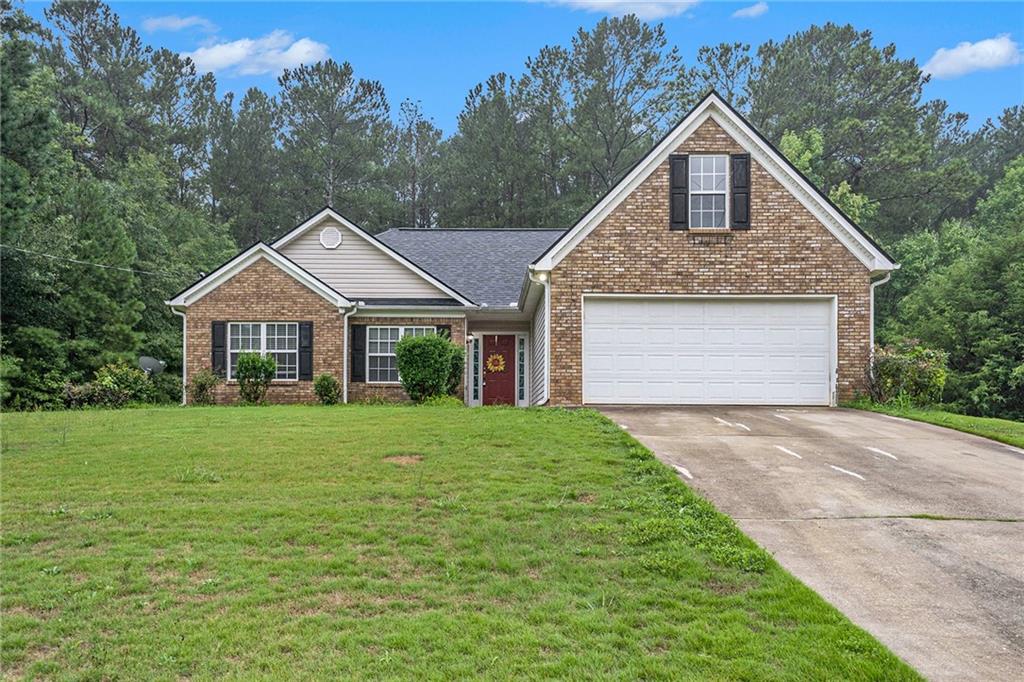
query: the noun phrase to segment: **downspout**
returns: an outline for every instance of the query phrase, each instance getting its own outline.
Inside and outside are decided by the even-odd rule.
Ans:
[[[177,308],[171,307],[172,312],[182,318],[182,335],[183,339],[182,346],[182,392],[181,405],[185,406],[187,402],[187,317],[185,313]]]
[[[349,317],[357,311],[358,307],[358,303],[354,302],[349,310],[345,311],[342,315],[343,319],[343,355],[342,359],[343,365],[343,404],[348,404],[348,394],[349,382],[348,378],[350,361],[348,356],[349,334],[348,330],[349,326]],[[339,308],[339,312],[344,309]]]
[[[889,270],[882,279],[871,282],[870,287],[870,313],[869,311],[870,324],[869,339],[870,343],[869,366],[873,366],[875,343],[875,291],[876,287],[890,281],[892,274]]]

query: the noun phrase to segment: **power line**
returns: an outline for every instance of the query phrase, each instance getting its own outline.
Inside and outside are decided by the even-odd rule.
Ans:
[[[0,243],[0,248],[8,249],[26,254],[42,257],[54,260],[70,262],[82,265],[146,275],[160,276],[180,278],[183,275],[165,271],[153,271],[141,270],[120,266],[109,265],[79,260],[73,258],[44,253]]]

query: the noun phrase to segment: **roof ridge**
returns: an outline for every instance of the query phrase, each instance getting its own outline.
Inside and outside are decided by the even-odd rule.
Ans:
[[[539,232],[543,231],[554,232],[565,232],[567,228],[425,228],[403,227],[392,227],[385,231],[435,232],[484,231],[511,232],[532,231]]]

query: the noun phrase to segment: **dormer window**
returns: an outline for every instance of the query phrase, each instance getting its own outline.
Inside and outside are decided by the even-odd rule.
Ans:
[[[674,154],[669,157],[669,227],[673,230],[682,230],[708,228],[745,230],[750,228],[750,154],[736,154]]]
[[[689,166],[690,214],[689,224],[691,228],[723,228],[727,226],[727,207],[726,195],[728,187],[727,178],[728,157],[724,155],[691,155]]]

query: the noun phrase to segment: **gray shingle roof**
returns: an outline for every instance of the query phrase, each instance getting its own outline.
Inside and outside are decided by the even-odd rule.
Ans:
[[[495,309],[510,309],[509,303],[517,303],[528,265],[564,234],[564,230],[542,229],[433,229],[393,228],[374,236],[397,252],[475,302]]]

